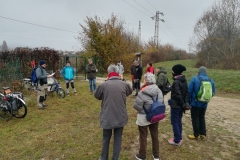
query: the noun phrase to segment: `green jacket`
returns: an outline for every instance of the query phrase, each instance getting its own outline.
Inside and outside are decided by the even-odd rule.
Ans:
[[[165,68],[162,68],[160,72],[158,74],[157,72],[156,84],[160,89],[165,85],[166,85],[168,79],[166,73],[167,75],[167,72]]]

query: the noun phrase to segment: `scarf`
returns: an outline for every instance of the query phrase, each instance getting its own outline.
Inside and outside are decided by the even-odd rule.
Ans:
[[[115,72],[112,72],[108,74],[108,79],[114,76],[119,77],[119,74]]]

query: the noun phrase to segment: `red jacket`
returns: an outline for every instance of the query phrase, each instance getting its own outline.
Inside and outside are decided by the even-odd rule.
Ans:
[[[154,74],[154,68],[155,67],[151,66],[147,68],[146,73],[148,72],[152,72],[150,73]]]

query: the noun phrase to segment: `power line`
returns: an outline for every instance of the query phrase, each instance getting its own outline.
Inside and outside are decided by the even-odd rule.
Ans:
[[[136,3],[144,9],[151,14],[153,14],[145,8],[140,4],[134,0]]]
[[[148,17],[152,17],[148,15],[135,7],[124,0],[123,1],[129,5],[142,13]]]
[[[151,6],[157,10],[159,10],[151,4],[148,0],[146,0]]]
[[[2,16],[0,16],[0,18],[6,19],[14,21],[28,24],[33,25],[40,27],[47,28],[55,30],[67,32],[73,33],[77,33],[79,32],[75,32],[61,29],[50,27],[42,25],[32,23],[23,21],[10,18]]]

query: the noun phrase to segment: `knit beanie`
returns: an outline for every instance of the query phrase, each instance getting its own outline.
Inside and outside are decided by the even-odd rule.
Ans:
[[[44,64],[45,64],[47,63],[43,60],[39,60],[41,61],[39,62],[40,66]]]
[[[180,75],[183,71],[186,71],[186,67],[180,64],[176,64],[178,65],[174,65],[172,68],[172,70],[176,75]]]
[[[157,69],[161,69],[160,70],[164,68],[162,66],[158,66]]]
[[[207,74],[207,70],[206,67],[202,66],[199,68],[198,74],[202,73]]]

